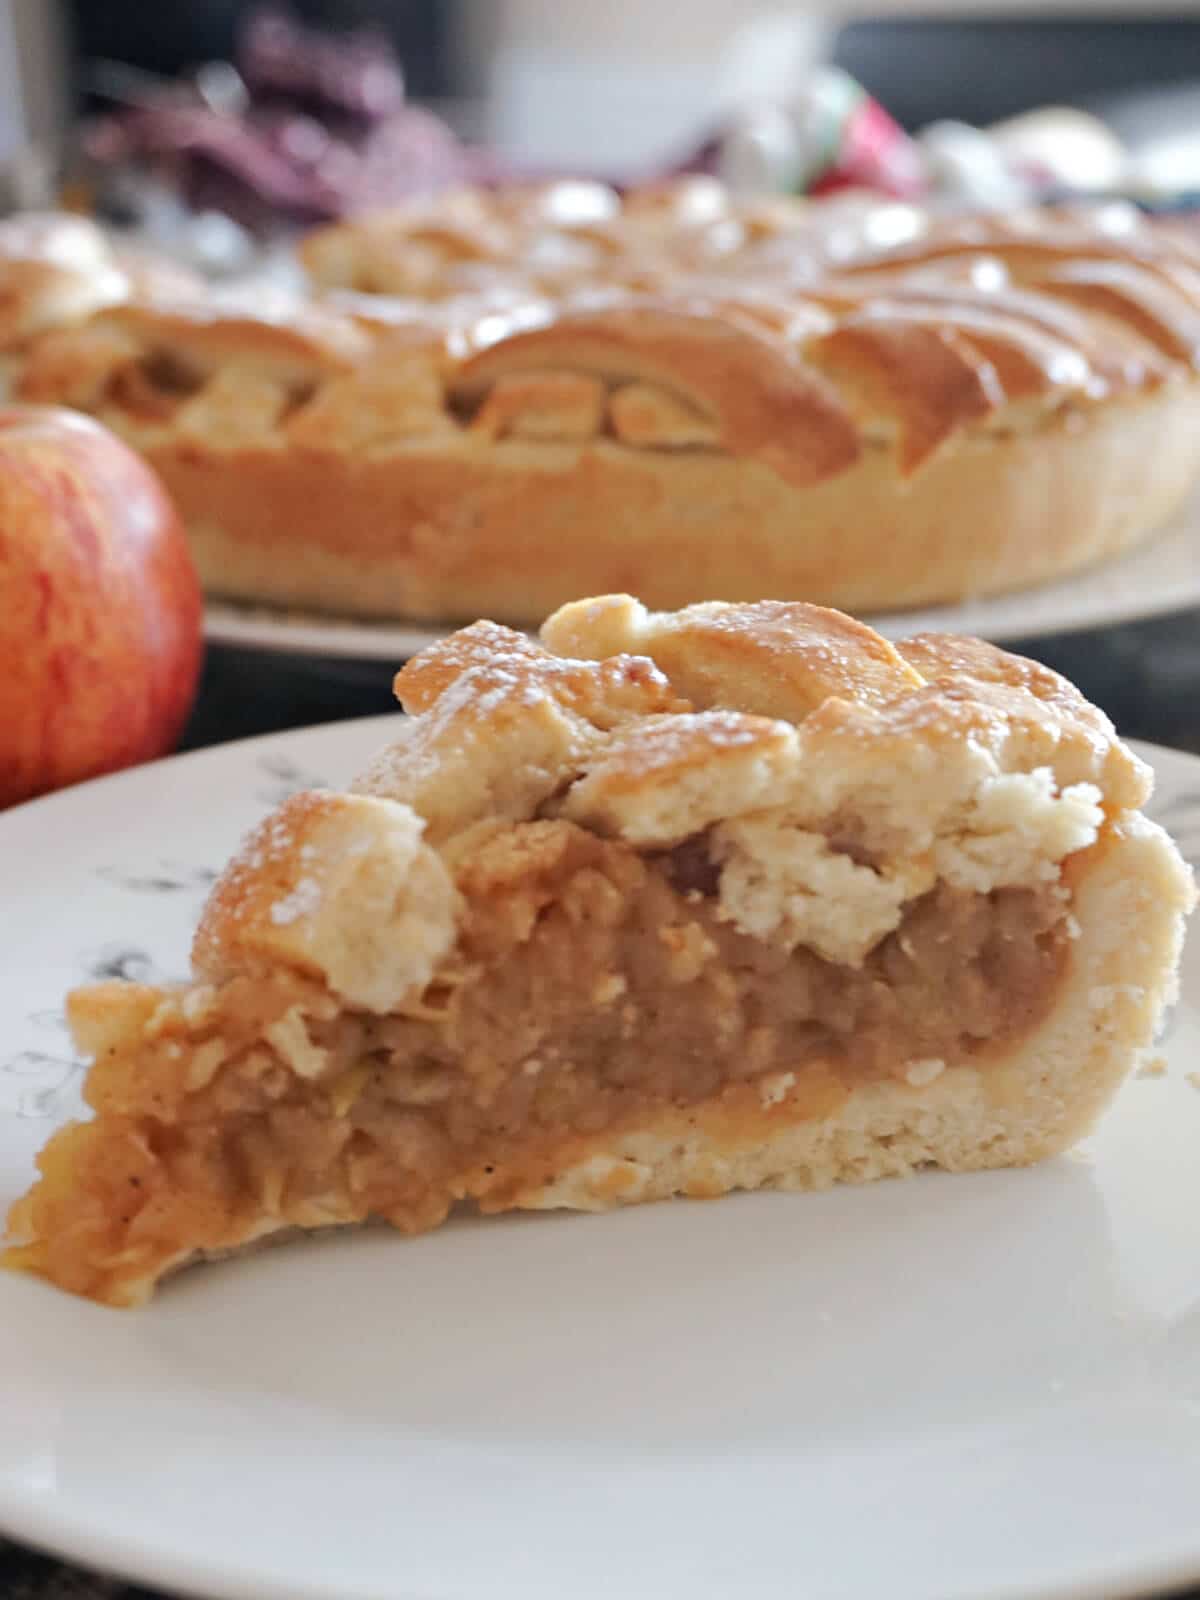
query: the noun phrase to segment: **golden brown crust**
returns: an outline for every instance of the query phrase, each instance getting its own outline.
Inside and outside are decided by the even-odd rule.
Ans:
[[[856,434],[834,392],[788,348],[752,327],[712,319],[700,312],[649,303],[595,313],[568,311],[543,328],[513,334],[468,359],[454,375],[454,394],[462,397],[489,390],[498,380],[532,371],[581,373],[623,387],[631,383],[650,384],[688,403],[700,419],[713,422],[713,443],[734,457],[765,462],[787,482],[802,489],[850,466],[859,454]]]
[[[20,215],[0,221],[0,351],[9,351],[36,333],[63,323],[82,320],[101,307],[119,302],[129,291],[129,281],[119,267],[101,230],[85,219],[62,213]]]
[[[424,987],[452,945],[458,900],[440,859],[421,838],[425,827],[412,810],[363,795],[304,793],[289,799],[248,841],[216,885],[198,927],[191,957],[196,978],[217,984],[242,972],[266,972],[281,966],[321,980],[345,1000],[384,1013]]]
[[[972,854],[975,829],[990,838],[986,888],[1022,880],[1027,842],[1052,853],[1056,838],[1093,839],[1101,812],[1113,819],[1137,809],[1149,792],[1149,771],[1118,739],[1109,720],[1058,673],[985,643],[953,636],[922,635],[894,647],[861,622],[818,607],[774,602],[741,605],[707,603],[676,614],[654,614],[626,595],[573,603],[546,621],[541,644],[496,624],[478,623],[425,650],[402,670],[395,685],[410,715],[346,796],[306,795],[290,800],[250,841],[216,888],[196,939],[197,971],[209,981],[262,961],[306,964],[313,929],[343,892],[347,860],[358,870],[379,860],[399,883],[426,849],[422,832],[443,852],[457,853],[477,825],[533,821],[546,806],[608,834],[659,848],[741,816],[777,815],[808,826],[860,809],[859,845],[871,852],[877,870],[941,843],[943,872]],[[970,809],[995,785],[1021,802],[1003,824]]]
[[[803,214],[804,202],[734,204],[725,189],[712,178],[693,178],[634,189],[622,200],[606,185],[578,181],[514,186],[491,193],[459,189],[435,200],[315,230],[300,246],[301,261],[317,286],[379,293],[444,298],[479,283],[479,267],[556,290],[629,262],[695,264],[717,258],[747,241],[764,238]]]
[[[457,194],[407,213],[342,225],[312,242],[327,280],[356,285],[356,251],[415,276],[402,303],[344,288],[314,302],[148,294],[38,341],[19,369],[20,395],[89,409],[148,455],[183,508],[207,585],[220,594],[333,612],[457,621],[483,612],[524,625],[577,593],[624,589],[663,609],[715,594],[734,601],[771,593],[865,610],[895,609],[999,592],[1071,572],[1126,550],[1168,518],[1196,480],[1200,265],[1168,230],[1053,213],[947,220],[910,208],[794,204],[746,208],[709,182],[618,201],[600,185]]]
[[[242,451],[142,432],[139,445],[187,514],[201,576],[212,593],[335,614],[461,621],[482,613],[524,625],[581,593],[627,590],[658,610],[689,604],[703,593],[741,602],[773,593],[870,612],[972,598],[1048,580],[1120,555],[1174,515],[1193,487],[1193,449],[1200,434],[1200,396],[1191,384],[1107,405],[1057,413],[1036,432],[968,434],[901,488],[887,448],[869,445],[855,467],[807,490],[795,490],[764,465],[707,452],[630,450],[608,441],[536,445],[513,438],[483,450],[452,426],[397,442],[378,413],[369,419],[370,451],[352,456],[313,440],[303,451],[281,451],[275,434]]]
[[[22,213],[0,221],[0,353],[13,352],[31,338],[52,329],[81,323],[101,311],[142,295],[203,295],[203,283],[194,273],[146,249],[115,242],[96,223],[71,213]]]
[[[871,705],[887,703],[920,686],[921,678],[896,648],[866,624],[840,612],[802,602],[765,601],[740,605],[717,602],[693,606],[676,613],[652,614],[630,596],[611,595],[566,605],[543,624],[542,641],[557,653],[596,659],[626,651],[650,655],[681,693],[700,708],[722,707],[798,723],[832,696]]]
[[[201,374],[214,373],[226,365],[267,374],[297,371],[317,377],[336,374],[361,364],[371,350],[371,341],[347,316],[293,295],[266,291],[161,295],[132,299],[107,313],[98,326],[116,328],[146,351],[170,351]]]

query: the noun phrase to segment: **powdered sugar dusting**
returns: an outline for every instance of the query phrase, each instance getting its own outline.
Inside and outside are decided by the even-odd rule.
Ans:
[[[405,720],[392,743],[381,750],[352,786],[355,792],[387,798],[406,796],[436,773],[444,759],[444,743],[453,728],[459,741],[474,736],[474,724],[495,716],[502,702],[511,696],[517,678],[502,671],[497,675],[489,673],[486,685],[481,680],[481,668],[471,668],[447,686],[430,708]]]
[[[234,892],[243,892],[265,869],[269,863],[286,855],[294,843],[292,818],[285,810],[268,817],[244,839],[240,848],[231,859],[224,875],[224,883]]]
[[[274,903],[270,909],[270,919],[273,924],[282,926],[293,923],[316,912],[321,903],[321,890],[318,881],[310,876],[299,880],[288,894]]]
[[[408,800],[442,768],[448,758],[475,743],[511,742],[515,761],[523,730],[570,722],[572,750],[627,719],[654,714],[675,703],[667,678],[648,658],[620,655],[598,663],[557,656],[526,636],[492,623],[477,623],[424,652],[408,664],[398,681],[398,694],[411,713],[391,745],[382,750],[352,786],[355,793]]]
[[[755,746],[772,747],[786,739],[790,732],[789,725],[736,711],[720,709],[694,713],[681,713],[643,719],[631,733],[630,744],[635,743],[640,763],[649,770],[675,768],[697,760],[712,760],[725,751],[742,751]]]

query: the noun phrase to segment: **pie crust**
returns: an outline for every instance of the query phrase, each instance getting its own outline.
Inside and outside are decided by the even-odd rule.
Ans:
[[[316,232],[302,248],[313,296],[138,290],[39,340],[19,365],[18,395],[83,408],[113,427],[152,461],[183,511],[207,588],[225,596],[343,614],[457,621],[485,614],[526,626],[578,593],[630,590],[654,607],[779,595],[871,611],[949,601],[1042,582],[1114,556],[1163,526],[1200,471],[1200,250],[1183,235],[1116,208],[945,219],[910,206],[837,202],[737,202],[708,180],[617,196],[595,183],[450,195],[437,202]]]
[[[202,281],[187,270],[140,250],[114,247],[104,230],[86,218],[66,213],[22,213],[0,220],[0,358],[8,359],[41,332],[83,322],[97,312],[140,294],[196,294],[202,292]]]
[[[110,982],[70,996],[69,1021],[91,1064],[84,1091],[94,1117],[56,1132],[39,1158],[40,1180],[11,1210],[6,1264],[113,1305],[139,1304],[171,1269],[292,1231],[382,1219],[409,1233],[436,1226],[453,1207],[595,1209],[673,1195],[714,1196],[740,1187],[816,1188],[939,1167],[955,1170],[1029,1163],[1063,1150],[1087,1131],[1151,1040],[1172,986],[1193,880],[1167,836],[1139,813],[1151,778],[1098,711],[1055,673],[976,640],[926,634],[893,646],[852,618],[801,603],[706,604],[671,615],[619,595],[571,604],[544,624],[541,644],[498,624],[479,622],[416,657],[399,673],[396,737],[348,791],[296,795],[255,830],[214,889],[195,938],[192,981],[174,988]]]

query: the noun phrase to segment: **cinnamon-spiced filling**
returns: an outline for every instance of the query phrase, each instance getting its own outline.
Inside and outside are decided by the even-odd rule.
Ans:
[[[736,1118],[761,1119],[786,1099],[791,1114],[823,1115],[862,1080],[925,1081],[943,1065],[985,1064],[1046,1015],[1067,967],[1069,908],[1060,884],[979,894],[940,885],[908,905],[900,925],[853,968],[744,935],[723,920],[692,845],[655,859],[559,820],[499,829],[458,871],[466,909],[454,962],[400,1015],[348,1011],[314,980],[290,973],[236,977],[214,992],[142,990],[122,1036],[100,1050],[87,1089],[98,1120],[60,1133],[41,1158],[45,1180],[13,1219],[41,1269],[68,1288],[120,1299],[120,1286],[198,1250],[220,1250],[270,1226],[384,1218],[410,1231],[435,1225],[463,1197],[495,1210],[586,1154],[590,1141],[654,1111],[721,1099]]]

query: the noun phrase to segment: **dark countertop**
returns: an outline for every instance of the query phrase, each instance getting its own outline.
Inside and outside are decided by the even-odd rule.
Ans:
[[[1043,661],[1074,679],[1089,697],[1106,709],[1124,735],[1200,752],[1200,609],[1141,623],[1014,644],[1010,647]],[[200,698],[184,742],[187,749],[282,729],[386,711],[392,707],[390,666],[338,662],[321,662],[215,649],[210,655]],[[150,1591],[88,1574],[0,1539],[0,1600],[158,1600]],[[1192,1600],[1200,1600],[1199,1590],[1189,1592]]]

